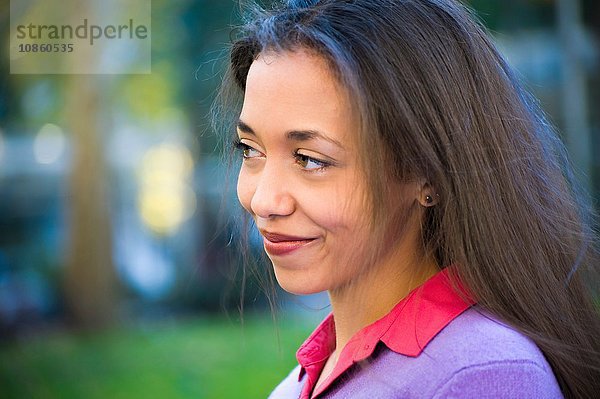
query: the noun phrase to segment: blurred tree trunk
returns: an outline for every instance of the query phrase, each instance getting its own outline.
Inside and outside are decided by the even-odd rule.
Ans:
[[[561,42],[562,52],[562,116],[569,150],[578,170],[583,172],[582,181],[589,189],[591,184],[592,154],[591,150],[592,146],[588,117],[588,102],[586,90],[586,73],[582,63],[582,49],[583,33],[580,4],[580,0],[556,0],[558,28]]]
[[[85,329],[100,328],[110,325],[114,321],[116,302],[116,283],[115,272],[112,259],[111,230],[107,181],[105,160],[103,154],[102,132],[100,132],[102,87],[99,75],[69,75],[66,88],[65,118],[72,136],[73,150],[72,166],[70,179],[69,228],[70,235],[64,284],[66,304],[70,319],[77,326]],[[84,69],[95,62],[93,55],[81,47],[75,61],[80,69]],[[70,10],[75,21],[89,14],[82,3]]]

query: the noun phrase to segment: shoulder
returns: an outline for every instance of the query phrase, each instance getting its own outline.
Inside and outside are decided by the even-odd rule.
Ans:
[[[550,373],[538,364],[530,361],[520,360],[504,360],[494,362],[474,364],[467,366],[452,373],[438,385],[433,393],[431,398],[517,398],[563,398],[555,378]]]
[[[535,343],[522,333],[482,310],[477,306],[473,306],[457,317],[442,330],[438,334],[424,349],[422,354],[433,354],[440,356],[452,357],[462,363],[508,360],[527,360],[539,364],[542,368],[550,370],[549,366],[542,353]]]
[[[294,368],[282,382],[272,391],[268,398],[271,399],[282,399],[291,398],[296,399],[300,397],[301,391],[303,387],[303,382],[299,382],[300,368],[300,364]]]
[[[533,341],[518,331],[510,327],[474,306],[461,314],[436,335],[425,347],[419,356],[411,358],[383,349],[379,359],[394,375],[396,370],[401,374],[409,390],[427,392],[426,397],[446,397],[479,398],[483,397],[558,398],[562,397],[558,384],[550,366],[540,350]]]

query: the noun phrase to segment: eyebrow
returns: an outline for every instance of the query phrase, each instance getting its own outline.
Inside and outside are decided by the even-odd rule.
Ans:
[[[345,148],[340,142],[330,137],[323,133],[316,130],[291,130],[286,132],[286,138],[293,141],[304,142],[320,138],[329,142],[343,149]],[[247,124],[240,119],[237,123],[237,127],[241,132],[255,136],[258,136],[253,129]]]

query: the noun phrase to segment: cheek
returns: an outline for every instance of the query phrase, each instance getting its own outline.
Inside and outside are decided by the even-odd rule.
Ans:
[[[352,185],[340,184],[318,192],[309,189],[305,190],[304,196],[301,200],[303,204],[309,204],[311,205],[302,207],[311,219],[333,235],[331,239],[335,238],[336,241],[346,241],[351,238],[354,234],[360,233],[367,223],[364,203],[361,199],[361,194],[356,184]]]
[[[245,173],[243,168],[241,168],[238,178],[237,187],[237,193],[238,199],[243,208],[251,214],[251,204],[252,198],[254,194],[255,188],[251,178]]]

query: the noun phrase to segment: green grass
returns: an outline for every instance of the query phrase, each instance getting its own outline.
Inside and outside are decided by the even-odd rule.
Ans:
[[[0,398],[51,398],[122,399],[149,398],[264,398],[295,365],[295,351],[313,328],[301,322],[288,320],[279,323],[279,345],[276,330],[269,316],[259,317],[247,317],[243,330],[238,324],[222,319],[209,319],[179,322],[170,326],[161,325],[82,336],[59,334],[38,337],[21,342],[0,344]]]

